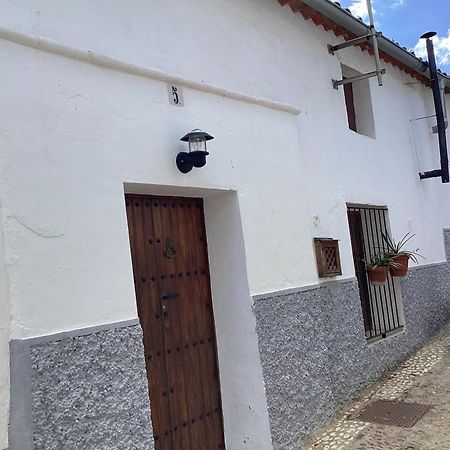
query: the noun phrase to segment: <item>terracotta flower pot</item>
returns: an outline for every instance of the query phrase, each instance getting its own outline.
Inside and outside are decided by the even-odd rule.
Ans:
[[[382,285],[386,284],[388,271],[389,273],[390,266],[378,266],[370,265],[371,264],[367,265],[367,271],[370,282],[374,285]]]
[[[394,262],[399,267],[391,267],[390,270],[390,274],[394,277],[402,277],[406,276],[408,269],[409,256],[404,254],[400,254],[396,255],[390,255],[390,256]]]

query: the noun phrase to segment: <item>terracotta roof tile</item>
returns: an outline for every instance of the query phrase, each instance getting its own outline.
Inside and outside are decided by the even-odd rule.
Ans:
[[[336,36],[342,36],[346,41],[357,37],[356,35],[345,28],[341,25],[336,23],[318,11],[307,5],[300,0],[278,0],[281,6],[288,5],[294,13],[300,13],[305,20],[311,19],[316,26],[322,26],[326,32],[331,30]],[[391,64],[421,82],[426,86],[430,86],[430,79],[423,74],[413,69],[384,51],[379,51],[380,58],[386,62]],[[354,16],[348,8],[342,8],[339,2],[333,2],[340,8],[343,13],[348,14],[366,26],[362,18]],[[405,47],[401,47],[400,44],[391,38],[384,37],[422,62],[423,60]],[[373,54],[371,43],[363,43],[358,45],[363,51],[367,51],[369,54]],[[446,93],[450,93],[450,88],[446,87]],[[445,74],[445,72],[440,71],[440,73]]]

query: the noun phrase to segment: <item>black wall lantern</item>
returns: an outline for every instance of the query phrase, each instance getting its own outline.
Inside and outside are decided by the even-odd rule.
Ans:
[[[191,171],[193,167],[199,168],[206,165],[206,157],[209,153],[206,146],[207,141],[214,139],[214,137],[207,133],[199,129],[194,129],[179,140],[184,142],[188,142],[189,146],[188,152],[179,152],[176,158],[176,164],[179,170],[183,173],[187,173]]]

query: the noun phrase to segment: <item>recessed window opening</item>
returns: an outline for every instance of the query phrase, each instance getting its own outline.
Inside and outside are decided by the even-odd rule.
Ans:
[[[386,285],[380,286],[371,284],[368,278],[365,261],[369,261],[371,255],[379,254],[384,248],[382,234],[389,234],[388,211],[386,207],[358,206],[348,205],[348,217],[355,272],[357,278],[366,337],[368,339],[384,337],[396,330],[401,330],[404,326],[401,293],[399,282],[389,274]]]
[[[353,83],[343,84],[345,102],[349,129],[353,131],[357,132],[356,117],[354,101],[353,87]],[[345,80],[348,77],[344,77]]]
[[[360,134],[373,138],[375,138],[375,128],[370,89],[370,79],[364,79],[343,85],[344,98],[349,129]],[[362,74],[355,70],[341,64],[343,79],[350,78]]]

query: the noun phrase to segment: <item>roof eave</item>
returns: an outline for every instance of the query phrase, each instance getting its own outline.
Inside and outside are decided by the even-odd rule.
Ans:
[[[328,19],[357,36],[361,36],[369,33],[369,26],[338,5],[330,0],[279,0],[281,4],[290,4],[291,8],[295,11],[295,4],[303,4],[311,8]],[[384,52],[396,60],[405,65],[412,70],[430,79],[428,63],[422,60],[407,50],[396,43],[381,35],[378,40],[378,44],[380,52]],[[450,77],[441,73],[445,83],[446,91],[450,89]]]

